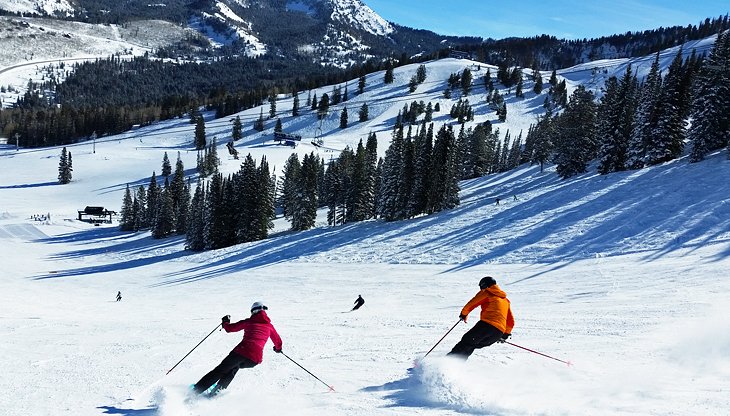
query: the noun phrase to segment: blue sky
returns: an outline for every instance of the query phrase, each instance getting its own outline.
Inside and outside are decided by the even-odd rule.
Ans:
[[[621,0],[558,0],[550,1],[522,0],[518,1],[456,0],[362,0],[369,6],[387,20],[406,26],[431,30],[440,34],[491,37],[497,39],[513,36],[523,37],[547,34],[570,39],[589,38],[668,26],[696,24],[708,17],[715,17],[730,13],[730,0],[651,0],[643,1]]]

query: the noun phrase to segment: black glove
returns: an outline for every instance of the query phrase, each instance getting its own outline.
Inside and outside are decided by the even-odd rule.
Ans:
[[[460,314],[459,317],[460,320],[464,322],[466,322],[467,316],[462,314]]]
[[[510,333],[504,333],[501,338],[502,342],[503,342],[512,336],[511,335]]]
[[[230,315],[226,315],[221,318],[222,320],[222,324],[230,324]]]
[[[274,352],[278,353],[282,353],[282,349],[280,348],[278,349],[274,346],[273,348]]]

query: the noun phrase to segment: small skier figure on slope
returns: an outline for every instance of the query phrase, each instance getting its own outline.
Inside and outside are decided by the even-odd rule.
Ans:
[[[220,364],[200,379],[193,387],[194,391],[199,394],[204,392],[217,382],[215,389],[211,394],[216,394],[221,390],[227,388],[233,379],[239,368],[251,368],[263,362],[263,348],[270,337],[274,345],[274,352],[282,353],[282,341],[266,312],[267,308],[262,302],[255,302],[251,308],[251,317],[231,324],[229,315],[222,317],[222,327],[227,332],[237,332],[243,330],[244,334],[242,341],[224,358]]]
[[[361,295],[358,295],[358,297],[354,303],[355,303],[355,305],[352,309],[351,311],[357,310],[358,309],[362,306],[363,306],[365,302]]]
[[[478,306],[481,306],[480,319],[473,328],[466,332],[462,338],[453,348],[449,354],[465,360],[477,349],[491,345],[497,342],[503,342],[511,336],[511,332],[514,326],[514,319],[511,311],[510,302],[507,298],[505,292],[501,290],[492,277],[488,276],[481,279],[479,283],[480,291],[462,308],[459,318],[466,323],[468,314]]]
[[[116,302],[121,301],[122,297],[121,293],[119,290],[116,296]]]

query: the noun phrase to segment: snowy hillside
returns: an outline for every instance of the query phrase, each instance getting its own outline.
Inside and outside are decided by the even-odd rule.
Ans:
[[[25,15],[58,15],[65,16],[73,14],[74,8],[72,2],[65,0],[0,0],[0,10],[3,10],[14,13],[21,13]]]
[[[121,234],[115,225],[92,226],[76,220],[77,211],[88,205],[119,210],[125,186],[147,185],[152,171],[159,173],[164,151],[174,161],[179,152],[189,175],[194,175],[193,125],[183,118],[69,146],[73,159],[73,182],[57,185],[60,148],[17,150],[9,143],[0,150],[0,248],[4,273],[0,276],[1,388],[0,414],[37,415],[347,415],[724,415],[730,407],[730,333],[727,271],[730,267],[730,165],[725,151],[712,154],[705,162],[689,164],[686,157],[650,168],[601,176],[591,172],[561,181],[550,165],[543,173],[534,165],[461,183],[461,205],[453,210],[400,222],[371,221],[329,228],[321,218],[316,229],[293,234],[279,218],[270,239],[203,253],[186,252],[181,237],[155,240],[146,232]],[[461,96],[443,97],[448,76],[469,66],[478,80],[488,68],[471,61],[447,59],[426,63],[427,80],[409,95],[408,84],[418,65],[396,68],[394,84],[383,85],[383,72],[368,75],[363,95],[355,95],[357,80],[349,82],[349,100],[332,108],[321,124],[308,108],[299,118],[290,118],[292,97],[281,97],[276,107],[285,131],[305,136],[295,149],[274,144],[272,120],[261,134],[250,128],[264,107],[238,113],[245,125],[244,138],[235,145],[241,155],[266,156],[277,175],[292,150],[302,155],[312,152],[327,160],[376,131],[379,154],[384,155],[397,112],[414,100],[441,104],[441,113],[433,113],[436,126],[451,121],[447,111]],[[229,389],[215,399],[191,399],[187,388],[213,367],[240,341],[240,335],[216,331],[167,376],[169,369],[219,324],[221,315],[245,318],[253,301],[266,301],[286,354],[335,389],[335,393],[267,345],[261,366],[240,370]],[[419,366],[411,368],[456,322],[461,308],[478,290],[477,283],[483,275],[493,275],[511,300],[516,322],[511,342],[574,364],[570,366],[504,343],[479,350],[464,364],[443,357],[478,319],[478,310],[449,334]],[[540,113],[544,97],[530,92],[522,100],[503,90],[510,112],[504,124],[483,103],[483,83],[469,95],[479,123],[490,119],[502,134],[524,132]],[[241,164],[224,150],[231,133],[231,117],[214,120],[208,114],[207,137],[217,137],[223,173],[235,172]],[[621,72],[614,62],[594,62],[582,70],[560,71],[573,85],[593,83],[592,69]],[[349,128],[339,129],[339,112],[346,105],[351,115]],[[356,110],[366,101],[371,119],[357,123]],[[302,105],[309,94],[331,93],[333,85],[299,94]],[[367,302],[360,310],[347,314],[358,294]]]

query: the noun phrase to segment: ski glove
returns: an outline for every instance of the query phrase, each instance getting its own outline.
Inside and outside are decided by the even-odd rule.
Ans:
[[[460,314],[459,317],[460,320],[466,323],[467,321],[467,316],[462,314]]]
[[[282,349],[280,349],[282,348],[278,349],[274,346],[273,348],[274,352],[278,353],[282,353]]]
[[[230,315],[226,315],[222,317],[222,324],[230,324]]]
[[[511,334],[507,333],[504,333],[501,338],[503,340],[507,340],[510,336],[511,338]]]

